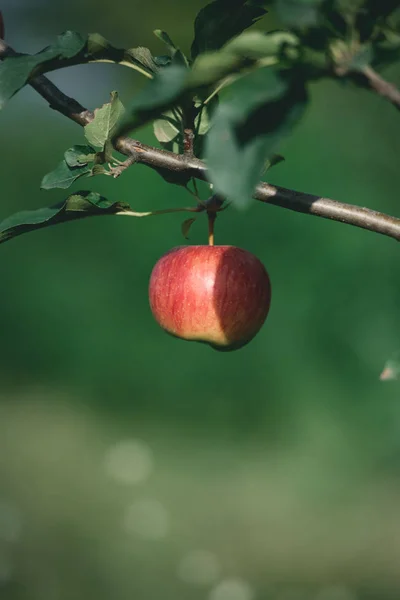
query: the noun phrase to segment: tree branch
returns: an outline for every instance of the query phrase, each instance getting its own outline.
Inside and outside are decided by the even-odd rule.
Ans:
[[[383,79],[371,66],[367,66],[362,69],[362,72],[367,80],[370,87],[380,95],[388,100],[393,104],[400,110],[400,90],[393,84]]]
[[[264,183],[259,183],[253,196],[257,200],[298,212],[341,222],[388,236],[400,241],[400,219],[369,209],[339,202],[334,200],[292,190]],[[132,163],[142,163],[156,170],[161,169],[184,174],[190,177],[207,181],[207,170],[205,164],[200,160],[190,155],[180,155],[150,146],[128,137],[119,137],[114,144],[116,150],[122,154],[132,158]],[[94,114],[63,93],[46,76],[39,76],[30,80],[30,85],[49,103],[50,107],[82,126],[86,125],[93,120]],[[0,58],[18,55],[4,41],[0,40]]]

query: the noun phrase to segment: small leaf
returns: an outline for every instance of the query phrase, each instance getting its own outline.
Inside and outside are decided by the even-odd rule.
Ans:
[[[125,53],[125,58],[121,64],[132,67],[143,74],[151,78],[157,71],[159,67],[155,59],[152,55],[149,49],[142,47],[127,49]]]
[[[64,154],[65,161],[69,167],[75,167],[85,165],[89,163],[94,161],[96,156],[96,151],[93,147],[86,145],[75,145],[67,150]]]
[[[171,57],[167,55],[162,55],[160,56],[156,56],[155,55],[154,60],[157,66],[158,67],[162,68],[170,65],[171,63]]]
[[[181,228],[182,233],[185,239],[189,239],[189,233],[192,225],[196,220],[196,218],[189,218],[182,223]]]
[[[95,62],[99,61],[110,62],[115,62],[134,69],[151,79],[157,68],[149,49],[143,47],[131,48],[127,50],[116,48],[105,38],[97,33],[87,35],[87,54],[88,62]]]
[[[156,37],[165,44],[172,54],[177,49],[176,45],[175,45],[170,37],[166,32],[159,29],[157,29],[153,31],[153,32]]]
[[[266,162],[264,168],[264,172],[268,171],[268,170],[284,161],[285,161],[285,159],[282,155],[278,154],[273,154]]]
[[[178,136],[180,132],[179,127],[179,123],[172,118],[174,117],[170,111],[164,116],[168,116],[169,118],[156,119],[153,124],[154,133],[158,141],[162,143],[166,143],[170,142]]]
[[[200,10],[196,18],[194,27],[195,35],[191,50],[192,59],[194,59],[200,54],[207,51],[219,49],[229,40],[249,27],[267,13],[264,9],[246,0],[215,0]]]
[[[228,96],[217,108],[205,145],[205,157],[209,170],[210,179],[216,193],[233,201],[238,206],[245,207],[250,200],[266,160],[271,160],[279,142],[291,129],[303,113],[306,102],[306,93],[302,82],[290,79],[278,69],[268,68],[261,68],[241,78],[230,86]]]
[[[70,196],[64,201],[57,204],[51,207],[30,211],[24,211],[11,216],[0,223],[0,243],[5,242],[21,234],[53,225],[92,216],[121,213],[130,210],[129,204],[110,201],[97,193],[88,191],[81,191]]]
[[[173,53],[171,61],[171,65],[182,66],[188,68],[189,66],[189,62],[187,58],[180,49],[176,49]]]
[[[117,122],[121,118],[125,111],[124,107],[118,97],[118,92],[111,92],[111,101],[100,108],[95,110],[93,121],[84,127],[85,136],[90,145],[103,149],[106,141],[111,138],[115,130]]]
[[[164,43],[167,47],[169,51],[171,56],[166,58],[169,59],[166,64],[161,66],[173,65],[189,67],[189,61],[183,53],[174,43],[170,37],[166,32],[159,29],[153,31],[154,35]],[[163,58],[162,56],[158,58]]]
[[[90,173],[91,169],[87,164],[80,167],[69,167],[65,160],[62,160],[56,168],[56,169],[44,176],[41,183],[41,189],[47,190],[57,188],[65,189],[69,187],[79,178],[86,174]]]
[[[107,174],[109,172],[100,164],[96,164],[92,167],[91,171],[91,176]]]
[[[197,157],[202,158],[204,153],[204,142],[211,126],[213,115],[219,103],[218,96],[214,95],[211,99],[207,101],[207,104],[200,104],[196,107],[200,110],[195,118],[195,129],[194,152]]]

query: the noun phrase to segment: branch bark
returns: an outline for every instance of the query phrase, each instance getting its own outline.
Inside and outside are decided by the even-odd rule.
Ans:
[[[389,215],[366,208],[340,202],[330,199],[260,182],[256,188],[254,195],[256,200],[278,206],[301,213],[308,214],[344,223],[385,235],[400,241],[400,219]],[[137,140],[125,136],[117,139],[114,145],[116,150],[122,154],[130,157],[132,163],[140,163],[156,170],[160,169],[185,174],[192,178],[207,181],[207,170],[204,162],[188,154],[180,155],[147,145]],[[93,120],[94,114],[76,101],[63,93],[45,75],[31,79],[30,84],[49,104],[52,109],[56,110],[81,126],[85,126]],[[18,55],[4,41],[0,39],[0,58]]]
[[[371,88],[380,95],[388,100],[400,110],[400,90],[393,84],[383,79],[371,66],[367,66],[363,68],[362,72],[366,78],[370,87]]]

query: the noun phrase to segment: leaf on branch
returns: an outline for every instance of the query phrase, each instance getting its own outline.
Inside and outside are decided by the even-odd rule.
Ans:
[[[194,88],[204,86],[210,86],[225,78],[231,74],[239,71],[242,65],[242,59],[239,55],[228,52],[219,51],[217,52],[207,52],[198,56],[193,65],[188,78],[188,85]]]
[[[171,53],[175,53],[173,52],[178,49],[177,48],[176,46],[168,34],[168,33],[162,30],[158,29],[157,29],[153,31],[153,32],[156,37],[165,44],[168,49]]]
[[[153,124],[154,133],[158,141],[163,144],[169,143],[177,137],[180,133],[180,123],[175,119],[174,119],[172,111],[168,111],[165,115],[162,115],[162,118],[155,120]]]
[[[158,67],[149,49],[142,47],[123,49],[116,48],[105,38],[100,33],[88,34],[87,43],[87,62],[108,62],[117,63],[131,68],[139,72],[149,78],[152,78]]]
[[[189,233],[192,225],[196,220],[196,218],[189,218],[182,223],[181,228],[182,233],[185,239],[189,239]]]
[[[17,92],[28,82],[29,78],[33,75],[39,74],[45,71],[45,65],[59,63],[59,68],[66,65],[62,63],[63,58],[66,62],[77,55],[84,49],[86,41],[79,33],[68,31],[58,37],[56,42],[35,55],[28,55],[6,58],[0,65],[0,109]],[[41,70],[38,68],[42,66]]]
[[[213,122],[205,143],[205,158],[209,169],[210,179],[216,193],[228,198],[238,206],[244,207],[248,204],[267,160],[273,160],[273,155],[282,139],[295,125],[303,113],[306,103],[306,94],[303,82],[290,79],[288,74],[272,68],[260,68],[232,84],[228,90],[228,97],[217,107]]]
[[[221,48],[226,42],[246,29],[266,14],[265,10],[251,1],[243,0],[215,0],[200,10],[195,20],[194,29],[194,40],[191,49],[191,55],[193,60],[200,54],[204,52]]]
[[[0,109],[16,93],[29,82],[30,78],[47,72],[66,67],[93,62],[110,62],[125,65],[138,71],[149,78],[152,78],[159,68],[148,49],[139,47],[126,50],[113,47],[108,40],[99,34],[91,34],[85,37],[76,32],[68,31],[58,37],[56,42],[34,55],[19,55],[6,58],[0,64]]]
[[[110,201],[97,193],[88,191],[80,191],[70,196],[66,200],[51,207],[30,211],[19,212],[0,223],[0,243],[5,242],[19,235],[38,229],[70,221],[94,216],[121,213],[130,210],[129,204]]]
[[[158,68],[163,68],[170,65],[171,63],[171,56],[167,55],[163,55],[159,56],[155,56],[154,59],[155,62]]]
[[[299,55],[299,38],[292,33],[283,31],[272,32],[267,34],[257,31],[252,32],[245,32],[231,40],[218,51],[204,53],[198,56],[194,62],[188,82],[192,87],[201,86],[211,86],[225,80],[227,84],[231,83],[243,69],[256,68],[276,64],[282,59],[296,60]]]
[[[91,175],[94,176],[99,175],[110,174],[110,172],[104,167],[100,164],[96,164],[92,167],[91,171]]]
[[[64,157],[65,161],[69,167],[75,167],[82,166],[94,161],[96,157],[96,150],[92,146],[84,145],[75,145],[64,152]]]
[[[40,188],[46,190],[57,188],[66,189],[72,185],[78,178],[91,173],[91,167],[86,164],[72,167],[67,164],[66,160],[62,160],[54,170],[43,177]]]
[[[223,46],[222,51],[231,53],[247,59],[258,60],[269,57],[279,57],[283,50],[290,48],[298,48],[300,42],[299,38],[291,32],[287,31],[276,31],[268,33],[257,31],[247,31],[233,39]]]
[[[285,161],[285,159],[282,155],[278,154],[273,154],[266,162],[264,166],[264,173],[271,169],[273,167],[279,164],[284,161]]]
[[[161,66],[168,66],[169,64],[188,67],[189,65],[189,61],[183,53],[174,43],[170,37],[166,32],[159,29],[152,31],[156,37],[165,44],[170,53],[170,59],[167,63]]]
[[[89,124],[84,127],[85,136],[88,142],[93,146],[103,149],[107,141],[110,140],[115,131],[117,123],[123,115],[125,111],[124,107],[118,96],[118,92],[111,92],[111,98],[110,102],[105,104],[100,108],[96,109],[94,113],[94,118]]]

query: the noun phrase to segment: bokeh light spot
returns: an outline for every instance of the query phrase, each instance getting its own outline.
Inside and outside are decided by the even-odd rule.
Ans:
[[[178,574],[179,578],[188,583],[196,585],[207,585],[216,581],[220,572],[220,565],[216,555],[211,552],[203,550],[193,550],[183,557],[178,565]]]
[[[211,591],[209,595],[209,600],[253,600],[255,593],[253,587],[246,581],[239,578],[226,578],[219,582]]]
[[[132,440],[121,440],[109,448],[105,457],[105,470],[109,476],[119,483],[127,485],[137,484],[146,480],[151,474],[154,468],[153,454],[148,444],[140,440],[130,439]]]
[[[170,518],[168,512],[162,503],[154,499],[145,499],[137,501],[129,506],[126,511],[124,519],[124,529],[129,533],[133,533],[145,539],[151,539],[156,540],[164,538],[167,534],[170,528]]]

